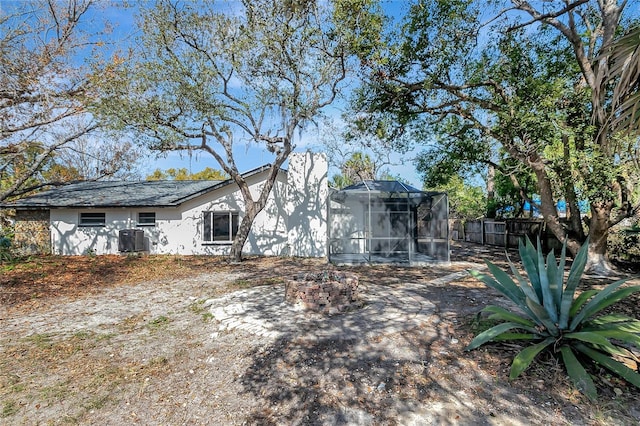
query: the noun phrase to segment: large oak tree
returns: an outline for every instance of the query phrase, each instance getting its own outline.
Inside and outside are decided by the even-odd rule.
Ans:
[[[93,72],[101,74],[100,57],[109,44],[104,42],[108,24],[97,19],[99,6],[90,0],[40,0],[2,4],[0,15],[0,201],[15,198],[49,185],[60,185],[70,180],[106,178],[127,169],[134,163],[135,157],[129,149],[131,145],[104,141],[97,122],[88,110],[99,94]]]
[[[629,18],[623,17],[627,1],[603,0],[596,1],[492,2],[488,9],[485,2],[421,0],[413,2],[403,24],[386,50],[373,58],[363,57],[368,71],[367,83],[361,90],[358,106],[365,113],[359,126],[396,137],[407,137],[431,144],[422,159],[423,170],[444,175],[453,174],[473,164],[488,164],[511,178],[518,188],[518,175],[533,173],[540,198],[539,207],[549,229],[575,253],[585,238],[578,206],[579,199],[588,199],[591,211],[588,225],[590,270],[606,273],[609,267],[606,257],[606,244],[609,227],[640,210],[634,187],[638,174],[638,156],[637,110],[633,106],[638,87],[637,71],[629,73],[629,64],[637,64],[637,49],[633,49],[633,42],[617,43],[617,37],[628,32]],[[555,204],[562,197],[569,207],[569,221],[562,224]],[[626,60],[620,46],[627,47]]]
[[[349,1],[338,1],[339,11],[328,2],[272,0],[247,0],[235,3],[205,1],[196,3],[162,0],[140,13],[141,34],[138,45],[130,51],[114,58],[112,68],[105,76],[113,83],[106,93],[112,97],[103,104],[101,112],[110,117],[112,126],[133,130],[147,146],[160,151],[201,150],[210,154],[238,186],[244,200],[245,210],[231,249],[232,259],[241,260],[242,250],[255,217],[263,209],[274,184],[278,171],[294,148],[296,135],[321,114],[323,109],[335,100],[347,75],[346,36],[332,23],[335,13],[354,15]],[[236,164],[237,156],[246,154],[246,145],[264,147],[272,156],[267,179],[255,198]]]

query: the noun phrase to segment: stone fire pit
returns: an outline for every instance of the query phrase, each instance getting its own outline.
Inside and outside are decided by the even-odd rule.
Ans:
[[[319,273],[314,273],[300,274],[292,279],[286,280],[285,297],[285,302],[296,305],[308,310],[326,313],[341,312],[351,307],[358,306],[358,276],[354,274],[327,270]]]

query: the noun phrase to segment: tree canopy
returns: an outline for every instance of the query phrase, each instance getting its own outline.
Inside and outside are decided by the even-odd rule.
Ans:
[[[198,172],[192,173],[185,168],[169,168],[165,170],[157,169],[151,174],[146,177],[146,180],[150,181],[161,180],[176,180],[180,181],[185,180],[226,180],[230,177],[223,172],[219,170],[208,167]]]
[[[102,137],[98,123],[89,112],[90,105],[95,102],[100,92],[94,77],[101,72],[101,57],[105,44],[102,37],[108,30],[108,23],[102,23],[90,16],[98,6],[89,0],[71,0],[65,1],[42,0],[3,4],[0,16],[0,179],[0,201],[18,197],[48,185],[58,185],[70,180],[111,177],[135,164],[135,154],[129,151],[130,144],[123,143],[105,144],[97,149],[98,140]],[[90,160],[90,169],[72,160]]]
[[[223,171],[238,185],[244,199],[245,211],[230,254],[237,260],[241,260],[241,251],[255,217],[263,208],[274,184],[278,171],[294,148],[296,136],[321,115],[323,109],[336,99],[349,70],[344,49],[353,36],[334,24],[334,16],[351,17],[354,22],[359,10],[351,7],[356,1],[325,2],[272,0],[243,1],[233,4],[211,1],[194,3],[162,0],[142,9],[139,19],[141,34],[136,49],[116,55],[104,77],[110,83],[105,91],[106,98],[97,111],[115,128],[133,131],[146,146],[158,151],[201,150],[213,155]],[[256,198],[236,166],[236,157],[243,154],[247,145],[262,147],[272,158],[267,180]]]
[[[523,196],[528,196],[520,180],[523,176],[533,176],[540,202],[538,206],[549,228],[575,252],[585,238],[578,206],[579,199],[587,199],[591,207],[589,226],[591,267],[606,271],[606,238],[609,227],[640,209],[635,183],[639,176],[637,165],[638,135],[632,124],[638,81],[628,77],[634,50],[624,34],[632,34],[637,30],[625,28],[638,16],[624,16],[626,3],[612,0],[567,2],[559,1],[544,2],[512,1],[508,7],[469,0],[452,1],[421,0],[413,2],[401,26],[388,41],[388,47],[379,53],[377,61],[363,56],[367,76],[356,103],[361,125],[370,132],[425,145],[419,164],[428,182],[441,183],[454,175],[474,172],[489,165],[508,178]],[[561,223],[555,202],[565,199],[570,211],[568,224]],[[617,54],[626,46],[627,56]]]

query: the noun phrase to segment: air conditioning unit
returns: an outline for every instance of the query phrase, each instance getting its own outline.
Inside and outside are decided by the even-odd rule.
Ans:
[[[119,231],[119,235],[118,250],[121,252],[137,252],[144,251],[144,231],[137,229],[125,229]]]

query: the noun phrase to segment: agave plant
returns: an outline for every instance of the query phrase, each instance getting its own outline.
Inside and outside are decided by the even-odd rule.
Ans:
[[[586,264],[588,240],[581,248],[575,257],[565,283],[565,260],[566,244],[562,247],[559,263],[552,251],[545,260],[539,241],[537,250],[527,237],[526,242],[519,242],[519,252],[528,280],[521,274],[513,263],[509,262],[514,279],[491,262],[487,262],[491,276],[472,270],[472,275],[503,294],[516,304],[518,309],[513,311],[496,306],[488,306],[482,311],[490,313],[489,319],[501,322],[476,336],[466,349],[472,350],[490,341],[515,340],[530,342],[513,359],[509,378],[517,378],[543,350],[549,350],[563,362],[569,376],[577,388],[592,400],[597,396],[595,384],[582,362],[594,362],[606,368],[635,386],[640,387],[640,374],[619,361],[626,358],[638,362],[638,357],[629,349],[640,348],[640,321],[629,316],[618,314],[599,314],[603,309],[640,290],[640,286],[621,287],[628,278],[615,282],[600,290],[587,290],[574,297]]]

